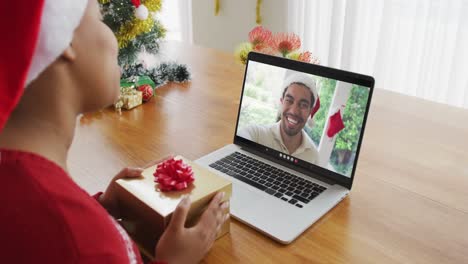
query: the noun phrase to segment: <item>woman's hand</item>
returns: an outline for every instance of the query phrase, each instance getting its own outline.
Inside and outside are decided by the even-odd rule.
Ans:
[[[142,176],[143,169],[139,168],[124,168],[113,178],[106,190],[99,198],[100,204],[116,219],[120,218],[120,213],[118,201],[116,195],[116,191],[117,185],[116,181],[119,179],[128,178],[136,178]]]
[[[106,190],[99,198],[99,201],[102,206],[116,219],[120,218],[120,213],[118,201],[116,195],[116,191],[117,185],[116,181],[119,179],[128,178],[136,178],[142,176],[143,168],[124,168],[113,178]],[[162,159],[152,162],[144,167],[146,168],[158,164],[172,157],[173,156],[168,156]]]
[[[199,263],[212,246],[217,234],[224,222],[228,219],[229,215],[224,213],[228,206],[228,202],[221,202],[224,197],[224,193],[218,193],[212,200],[210,204],[200,218],[199,222],[193,227],[189,228],[185,228],[186,218],[190,208],[190,200],[188,196],[182,199],[174,212],[170,223],[158,242],[155,250],[156,260],[172,264],[185,263]]]

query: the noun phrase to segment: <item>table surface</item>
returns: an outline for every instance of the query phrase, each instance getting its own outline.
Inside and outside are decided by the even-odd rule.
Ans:
[[[218,240],[203,261],[207,263],[267,263],[271,262],[310,263],[468,263],[468,139],[468,110],[456,108],[382,90],[375,89],[353,187],[349,196],[317,222],[290,245],[281,245],[240,222],[232,221],[230,234]],[[187,44],[169,42],[164,44],[158,58],[163,61],[174,60],[189,65],[194,80],[184,84],[169,84],[158,89],[154,100],[133,110],[119,114],[110,108],[94,113],[85,114],[78,119],[74,142],[69,155],[69,167],[72,177],[90,193],[104,190],[113,175],[126,166],[142,166],[169,154],[180,154],[190,159],[195,159],[232,142],[244,72],[244,67],[234,61],[233,55]]]

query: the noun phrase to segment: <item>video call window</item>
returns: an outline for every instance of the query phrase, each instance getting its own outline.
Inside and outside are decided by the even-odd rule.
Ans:
[[[366,87],[322,77],[299,72],[261,63],[250,61],[248,65],[238,126],[236,135],[340,174],[347,177],[351,176],[370,90]]]

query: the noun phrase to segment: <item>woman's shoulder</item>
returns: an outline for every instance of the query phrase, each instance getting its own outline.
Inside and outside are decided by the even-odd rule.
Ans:
[[[73,197],[74,195],[83,196],[88,196],[71,178],[59,165],[38,154],[19,150],[10,150],[0,149],[0,178],[4,183],[7,182],[12,196],[9,197],[12,199],[20,199],[24,202],[28,201],[28,197],[35,196],[35,200],[50,200],[59,199],[64,196],[68,196]]]
[[[10,256],[16,260],[30,261],[30,257],[34,257],[33,261],[44,260],[49,263],[59,263],[75,262],[79,259],[101,259],[106,262],[119,263],[129,263],[128,250],[128,242],[122,236],[114,221],[96,200],[74,183],[67,173],[56,164],[37,154],[11,150],[0,150],[0,180],[3,187],[0,193],[0,201],[2,201],[2,210],[0,210],[0,233],[5,234],[0,239],[0,244],[7,245]]]

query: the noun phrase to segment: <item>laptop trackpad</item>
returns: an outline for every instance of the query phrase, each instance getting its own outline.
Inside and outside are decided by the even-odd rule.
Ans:
[[[258,214],[257,210],[260,204],[265,204],[265,200],[267,200],[265,196],[260,194],[255,190],[249,190],[249,188],[254,188],[249,186],[244,186],[240,184],[233,182],[232,186],[233,192],[230,203],[231,205],[231,213],[235,216],[242,217],[242,216],[254,214],[254,215]]]

